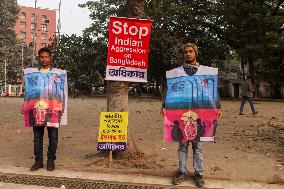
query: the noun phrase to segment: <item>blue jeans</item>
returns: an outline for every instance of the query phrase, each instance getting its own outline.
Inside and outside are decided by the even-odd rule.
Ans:
[[[34,140],[34,150],[35,160],[38,161],[43,161],[43,139],[45,126],[33,126]],[[48,127],[47,126],[49,141],[48,151],[47,154],[48,160],[56,160],[56,154],[58,139],[58,128]]]
[[[204,158],[203,155],[201,142],[190,142],[192,143],[193,157],[193,165],[196,173],[198,173],[202,175],[203,167],[203,162]],[[188,150],[189,142],[179,142],[178,156],[179,162],[179,166],[178,171],[183,174],[186,174],[187,172],[186,166],[187,162],[188,154]]]
[[[240,109],[240,113],[243,113],[244,105],[246,101],[246,99],[248,99],[250,104],[251,109],[253,114],[255,113],[255,109],[253,103],[253,97],[242,96],[241,104]]]

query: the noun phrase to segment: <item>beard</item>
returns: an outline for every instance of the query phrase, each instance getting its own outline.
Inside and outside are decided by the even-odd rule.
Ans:
[[[189,61],[188,59],[184,61],[186,62],[184,63],[191,64],[195,62],[194,59],[190,59]]]

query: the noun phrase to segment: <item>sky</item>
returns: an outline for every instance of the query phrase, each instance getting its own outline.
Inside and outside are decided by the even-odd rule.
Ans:
[[[82,35],[82,31],[90,25],[92,21],[89,17],[89,15],[90,11],[86,8],[80,8],[78,5],[86,2],[90,0],[61,0],[61,34],[65,34],[69,35],[74,34],[78,35]],[[58,9],[60,0],[37,0],[37,7],[53,9],[53,10],[57,10],[57,20],[58,18]],[[17,0],[19,5],[21,6],[34,7],[35,3],[35,0]]]

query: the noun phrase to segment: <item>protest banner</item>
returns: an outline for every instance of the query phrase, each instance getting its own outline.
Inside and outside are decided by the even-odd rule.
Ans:
[[[135,82],[147,82],[148,55],[148,51],[149,47],[152,21],[143,19],[129,18],[114,17],[110,17],[109,32],[108,57],[107,61],[106,76],[106,80],[124,81]]]
[[[23,110],[24,113],[25,127],[29,127],[37,125],[41,125],[45,124],[47,127],[55,127],[57,128],[61,125],[67,125],[67,105],[68,97],[67,74],[65,70],[53,68],[47,73],[41,73],[38,68],[28,68],[24,70],[25,92]]]
[[[128,112],[101,112],[100,121],[100,125],[98,139],[98,145],[97,150],[100,151],[123,151],[126,149],[127,139],[128,116]]]
[[[196,74],[192,76],[188,76],[182,67],[171,70],[167,72],[167,92],[165,102],[165,116],[164,139],[166,141],[198,141],[196,142],[205,141],[215,141],[215,136],[217,124],[217,116],[219,104],[219,100],[217,88],[218,80],[218,69],[205,66],[200,66]]]

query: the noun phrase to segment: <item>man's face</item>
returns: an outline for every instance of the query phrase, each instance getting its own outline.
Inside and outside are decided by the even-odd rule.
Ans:
[[[194,64],[196,61],[196,54],[193,48],[191,47],[186,47],[184,50],[184,61],[190,64]]]
[[[50,66],[51,62],[51,55],[47,52],[42,52],[41,54],[40,52],[39,58],[41,66],[48,67],[46,66]]]

